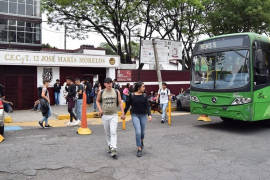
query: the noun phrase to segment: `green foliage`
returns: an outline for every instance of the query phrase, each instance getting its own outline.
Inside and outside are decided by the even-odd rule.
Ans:
[[[67,32],[70,37],[82,39],[87,38],[87,33],[93,31],[98,33],[105,39],[106,43],[100,46],[105,48],[108,54],[118,54],[121,58],[121,63],[131,63],[131,59],[139,55],[139,46],[136,42],[139,34],[143,39],[150,39],[154,37],[179,41],[183,42],[183,57],[186,61],[185,67],[189,68],[191,63],[191,55],[194,45],[201,36],[207,34],[210,36],[228,33],[232,33],[250,31],[260,33],[268,33],[270,21],[270,0],[161,0],[72,0],[42,0],[42,10],[47,13],[49,22],[53,24],[64,24],[68,27]]]
[[[107,45],[109,44],[104,42],[100,44],[99,47],[100,48],[102,48],[106,50],[106,55],[115,55],[118,54],[114,52],[114,50],[109,46],[111,45]]]
[[[211,9],[205,16],[206,32],[210,35],[215,35],[233,33],[244,32],[248,32],[265,33],[269,32],[270,16],[270,0],[215,0]]]
[[[42,44],[42,48],[57,48],[52,46],[48,43],[45,43],[47,44]]]

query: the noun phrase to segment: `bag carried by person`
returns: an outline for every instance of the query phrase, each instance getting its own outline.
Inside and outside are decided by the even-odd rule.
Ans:
[[[41,111],[43,116],[48,116],[49,106],[47,100],[46,100],[43,98],[42,98],[38,101],[40,101],[40,111]]]

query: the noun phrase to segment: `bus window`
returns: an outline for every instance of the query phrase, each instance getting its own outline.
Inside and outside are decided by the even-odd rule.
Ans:
[[[270,83],[269,64],[270,66],[270,44],[259,42],[258,45],[258,49],[256,49],[255,53],[254,72],[254,84],[258,86],[258,85],[262,85]]]

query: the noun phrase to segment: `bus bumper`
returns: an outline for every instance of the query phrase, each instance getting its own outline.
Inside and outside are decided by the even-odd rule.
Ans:
[[[216,106],[203,104],[191,102],[191,113],[194,114],[203,114],[211,116],[216,116],[221,117],[230,118],[238,120],[247,121],[252,121],[252,117],[253,111],[252,104],[248,104],[233,106]]]

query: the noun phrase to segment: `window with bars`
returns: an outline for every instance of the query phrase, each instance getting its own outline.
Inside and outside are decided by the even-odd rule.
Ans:
[[[41,17],[40,8],[40,0],[0,0],[0,13],[16,14],[26,16],[34,16]]]
[[[9,20],[0,18],[0,42],[17,43],[37,44],[41,44],[41,34],[40,23],[29,22],[25,21],[17,20]]]

